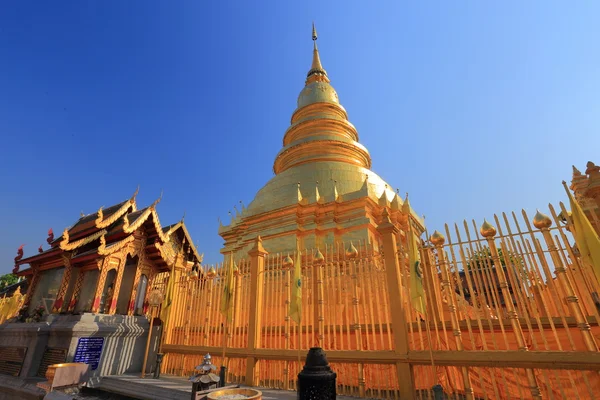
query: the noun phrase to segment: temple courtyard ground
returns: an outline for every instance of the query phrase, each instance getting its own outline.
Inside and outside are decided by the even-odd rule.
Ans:
[[[184,378],[170,377],[161,377],[160,379],[142,378],[138,375],[130,374],[129,375],[107,376],[102,378],[98,387],[92,389],[84,388],[77,392],[67,391],[67,393],[60,392],[52,392],[56,395],[47,397],[59,400],[128,400],[132,399],[143,400],[191,400],[191,383]],[[43,378],[36,378],[24,380],[3,375],[0,384],[0,399],[44,399],[43,391],[34,385],[38,382],[42,382]],[[257,387],[256,389],[261,391],[263,400],[297,400],[297,393],[293,391],[277,390]],[[338,395],[336,399],[345,400],[352,400],[352,397]],[[11,388],[15,390],[6,391]]]

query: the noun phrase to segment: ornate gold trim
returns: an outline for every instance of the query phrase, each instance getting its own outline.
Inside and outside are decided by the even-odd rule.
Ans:
[[[74,242],[69,243],[69,238],[68,231],[66,228],[63,234],[63,239],[60,243],[59,247],[65,251],[70,251],[82,246],[90,243],[106,234],[107,232],[106,230],[102,230]]]
[[[139,192],[139,185],[136,190],[130,199],[123,204],[119,209],[108,218],[104,219],[103,211],[101,206],[97,213],[98,216],[95,222],[96,227],[100,229],[107,227],[116,221],[126,212],[129,207],[132,207],[133,212],[137,211],[136,201],[136,197]]]
[[[105,237],[103,235],[100,239],[100,245],[98,248],[98,254],[103,255],[109,255],[119,251],[135,240],[135,236],[129,236],[122,240],[118,242],[112,243],[110,244],[108,249],[107,249]]]
[[[134,222],[135,223],[131,224],[130,223],[128,219],[129,214],[123,216],[123,231],[127,233],[131,233],[138,229],[146,220],[153,210],[150,206],[141,214],[138,217]]]

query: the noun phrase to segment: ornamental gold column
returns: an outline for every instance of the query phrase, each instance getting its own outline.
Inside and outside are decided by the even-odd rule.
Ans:
[[[351,242],[350,245],[345,254],[347,261],[350,265],[350,269],[352,282],[352,305],[354,322],[353,325],[356,344],[356,350],[360,352],[363,350],[362,337],[362,326],[360,316],[359,303],[360,305],[358,286],[358,267],[357,263],[358,251]],[[365,397],[365,389],[366,383],[364,375],[364,363],[358,363],[358,373],[359,397]]]
[[[485,220],[480,229],[480,232],[487,241],[489,247],[499,284],[505,304],[508,317],[511,323],[513,333],[517,343],[518,349],[522,351],[528,351],[523,331],[519,321],[517,313],[514,306],[502,264],[499,257],[495,242],[496,229]],[[542,399],[540,389],[534,374],[533,368],[525,368],[526,373],[531,393],[533,399]]]
[[[397,256],[398,251],[397,247],[396,236],[399,230],[390,220],[387,208],[385,208],[382,214],[382,220],[377,229],[382,235],[386,276],[394,341],[394,351],[398,358],[396,362],[396,368],[398,381],[400,388],[400,399],[415,399],[414,375],[412,365],[408,362],[409,354],[409,344],[407,332],[407,324],[404,303],[402,298],[401,283],[402,281],[399,262]]]
[[[290,346],[290,327],[289,306],[291,302],[291,289],[290,282],[293,266],[294,268],[294,262],[288,254],[283,260],[282,267],[284,271],[285,286],[285,294],[286,298],[285,303],[285,350],[289,350]],[[289,390],[289,362],[290,361],[286,360],[284,370],[284,390]]]
[[[444,236],[436,230],[430,237],[430,241],[434,244],[439,261],[442,277],[442,286],[446,293],[451,319],[451,323],[456,346],[458,351],[464,351],[461,334],[456,302],[456,295],[452,286],[452,282],[449,271],[445,252],[443,246],[445,242]],[[461,367],[465,389],[465,396],[467,400],[474,400],[474,395],[469,375],[468,367]]]
[[[598,351],[598,347],[592,334],[590,326],[585,316],[585,314],[573,287],[558,251],[549,229],[552,224],[552,220],[548,216],[537,211],[533,219],[533,223],[536,228],[541,230],[543,236],[555,267],[555,275],[566,296],[566,300],[571,313],[575,319],[578,327],[583,337],[586,347],[590,351]]]
[[[314,311],[315,319],[313,329],[316,328],[316,342],[319,347],[324,347],[324,313],[323,276],[323,268],[325,261],[325,259],[321,251],[317,247],[317,251],[313,259],[313,293]]]
[[[262,239],[258,235],[253,248],[247,253],[251,256],[250,269],[250,286],[248,336],[248,349],[249,355],[246,360],[246,385],[255,387],[258,383],[258,366],[255,352],[261,345],[262,327],[263,293],[264,267],[265,257],[268,253],[264,248],[262,244]]]

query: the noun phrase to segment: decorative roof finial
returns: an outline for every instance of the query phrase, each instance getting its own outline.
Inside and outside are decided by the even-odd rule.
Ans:
[[[155,209],[158,204],[159,204],[162,199],[163,195],[163,191],[161,188],[161,192],[159,198],[158,198],[151,204],[149,208]]]
[[[51,245],[54,240],[54,234],[52,229],[51,227],[48,231],[48,238],[46,239],[48,244]]]
[[[140,186],[139,183],[134,193],[131,198],[131,200],[134,200],[138,194],[139,192]]]
[[[326,71],[323,68],[321,63],[317,45],[316,42],[317,38],[318,38],[315,26],[313,21],[312,29],[313,51],[313,58],[311,68],[307,75],[307,80],[306,85],[314,81],[322,81],[329,82]]]

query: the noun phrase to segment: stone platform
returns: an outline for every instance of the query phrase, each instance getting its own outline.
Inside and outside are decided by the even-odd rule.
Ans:
[[[85,354],[80,345],[79,355],[88,361],[79,360],[91,364],[96,362],[89,375],[88,386],[93,387],[98,383],[101,376],[141,372],[142,365],[149,329],[149,320],[143,317],[84,313],[80,315],[49,315],[45,322],[33,323],[5,323],[0,325],[0,367],[5,368],[0,373],[16,376],[23,378],[44,377],[47,365],[68,362],[73,362],[81,339],[85,338],[97,340],[95,348],[88,347]],[[160,326],[153,328],[147,367],[148,373],[154,364]]]

